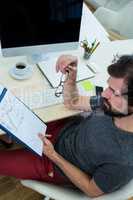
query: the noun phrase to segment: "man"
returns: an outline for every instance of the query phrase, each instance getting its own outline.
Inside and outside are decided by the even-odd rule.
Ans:
[[[0,169],[0,174],[5,175],[11,175],[20,178],[28,178],[60,184],[68,184],[72,183],[89,196],[94,197],[117,190],[118,189],[132,179],[133,175],[133,111],[133,56],[121,56],[118,61],[112,64],[108,68],[108,72],[110,76],[108,80],[108,88],[102,93],[102,97],[90,97],[80,96],[76,87],[76,83],[77,61],[76,57],[66,55],[60,57],[57,62],[56,68],[57,72],[60,71],[67,76],[64,85],[64,104],[70,109],[78,109],[86,111],[91,111],[92,115],[86,118],[78,116],[73,119],[59,121],[54,124],[48,124],[47,135],[39,134],[44,144],[44,149],[43,151],[45,155],[41,158],[25,150],[18,150],[7,152],[0,152],[0,158],[1,162]],[[101,106],[101,113],[97,115],[96,108]],[[103,109],[106,114],[102,113]]]

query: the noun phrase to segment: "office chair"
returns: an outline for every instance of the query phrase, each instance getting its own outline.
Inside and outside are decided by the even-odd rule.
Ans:
[[[84,1],[87,5],[92,7],[92,8],[96,9],[101,6],[112,10],[118,10],[122,9],[125,5],[132,1],[133,0],[84,0]]]
[[[97,0],[84,0],[84,1],[87,5],[92,7],[93,9],[97,9],[99,7],[104,5],[103,1],[102,3]],[[107,0],[105,0],[105,1],[106,1]]]
[[[99,7],[94,13],[95,16],[107,30],[115,31],[117,33],[126,37],[127,38],[133,38],[133,28],[132,24],[133,12],[132,13],[133,7],[133,1],[132,1],[118,11],[114,11],[104,7]]]
[[[50,200],[50,198],[54,199],[55,200],[127,200],[127,199],[132,197],[133,195],[133,178],[130,182],[119,190],[116,191],[109,194],[106,194],[102,196],[95,198],[91,198],[87,196],[81,192],[77,190],[72,189],[63,187],[64,186],[59,186],[48,183],[31,180],[21,180],[22,185],[32,189],[45,196],[44,199],[45,200]]]

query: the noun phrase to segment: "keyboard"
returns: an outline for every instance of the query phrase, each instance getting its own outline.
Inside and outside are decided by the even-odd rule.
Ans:
[[[27,85],[25,87],[19,88],[12,88],[12,90],[11,90],[16,97],[17,97],[26,105],[31,109],[35,109],[40,108],[51,106],[63,103],[63,96],[57,97],[55,95],[55,89],[53,88],[48,88],[44,87],[44,83],[35,83],[37,84]],[[93,85],[89,80],[85,80],[78,83],[77,85],[80,95],[91,96],[95,95]]]
[[[13,89],[12,91],[16,97],[17,97],[26,105],[31,109],[34,109],[46,107],[54,105],[63,103],[63,99],[62,94],[60,97],[56,97],[55,94],[55,89],[49,88],[40,87],[26,86],[28,87],[20,88],[19,89],[17,88]]]

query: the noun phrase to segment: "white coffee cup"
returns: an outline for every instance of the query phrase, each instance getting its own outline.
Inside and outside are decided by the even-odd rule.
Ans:
[[[14,73],[19,76],[23,76],[24,75],[28,72],[29,68],[30,67],[26,66],[28,65],[22,62],[19,62],[18,64],[17,62],[14,68]]]

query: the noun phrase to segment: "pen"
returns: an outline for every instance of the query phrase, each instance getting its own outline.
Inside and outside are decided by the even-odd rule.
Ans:
[[[93,43],[92,41],[91,51],[92,49],[93,51],[93,47],[94,47],[96,43],[96,38]]]
[[[97,73],[93,70],[92,66],[91,68],[88,64],[86,66],[89,68],[92,73],[96,74]]]
[[[90,53],[92,54],[96,49],[99,45],[101,43],[99,42],[98,42],[95,47],[94,47]]]

